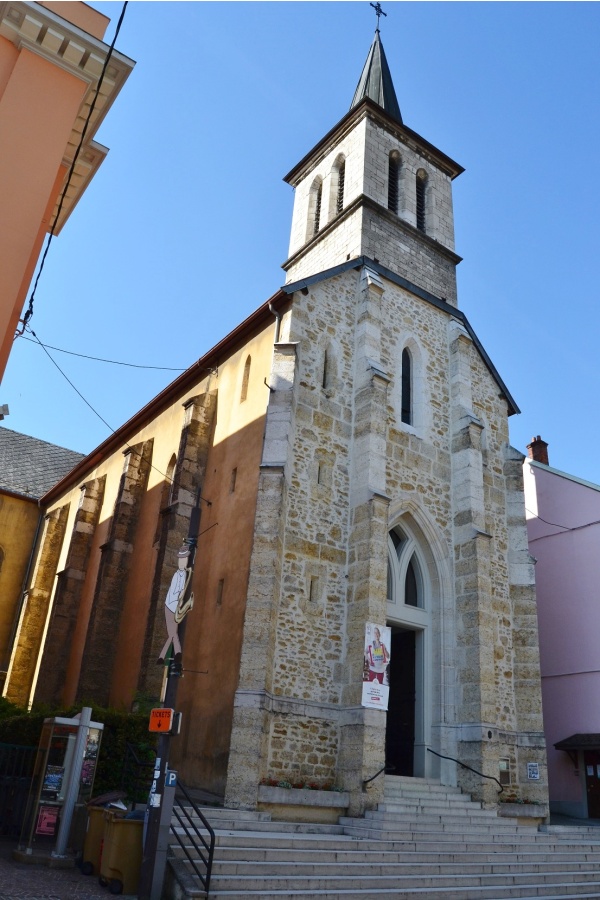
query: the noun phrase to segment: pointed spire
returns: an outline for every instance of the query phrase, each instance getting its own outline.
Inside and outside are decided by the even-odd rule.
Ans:
[[[352,101],[350,109],[358,105],[367,96],[384,109],[387,114],[402,124],[402,119],[388,64],[380,38],[379,29],[377,29]]]

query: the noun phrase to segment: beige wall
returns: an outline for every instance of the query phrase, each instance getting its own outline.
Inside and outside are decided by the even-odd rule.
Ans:
[[[40,517],[40,512],[36,501],[0,492],[0,533],[2,537],[0,545],[0,680],[4,680],[8,659],[15,616],[21,598],[24,579],[31,554]]]

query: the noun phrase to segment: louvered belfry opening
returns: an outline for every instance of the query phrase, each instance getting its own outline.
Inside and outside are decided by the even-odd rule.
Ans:
[[[338,214],[343,211],[344,203],[345,168],[345,161],[342,161],[338,170],[338,187],[337,196],[336,211]]]
[[[321,208],[322,204],[322,184],[320,184],[317,190],[316,197],[315,209],[314,224],[314,230],[313,234],[317,235],[320,229]]]
[[[399,173],[400,165],[397,155],[391,154],[389,158],[388,179],[388,209],[397,214],[398,212],[399,188]]]
[[[406,424],[412,424],[412,413],[411,406],[412,384],[411,359],[409,351],[405,348],[402,353],[401,364],[401,421]]]
[[[416,222],[417,228],[424,233],[426,230],[426,206],[425,202],[426,188],[426,177],[420,173],[418,173],[416,179]]]

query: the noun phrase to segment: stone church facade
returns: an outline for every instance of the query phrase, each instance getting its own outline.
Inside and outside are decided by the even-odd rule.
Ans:
[[[187,624],[179,698],[184,722],[174,761],[185,780],[224,795],[227,806],[257,808],[259,783],[266,780],[331,782],[350,793],[350,813],[359,814],[382,798],[383,779],[363,784],[385,766],[398,774],[430,777],[461,786],[488,805],[495,804],[500,780],[526,800],[547,801],[533,564],[527,546],[520,454],[508,444],[508,417],[518,409],[457,303],[451,182],[463,169],[404,124],[377,31],[349,112],[286,177],[296,191],[285,287],[84,461],[46,496],[46,529],[18,632],[4,694],[21,702],[95,699],[129,708],[139,694],[159,697],[164,675],[155,658],[164,638],[163,603],[196,490],[206,499],[193,583],[197,601]],[[370,621],[391,627],[389,712],[362,707],[365,627]]]

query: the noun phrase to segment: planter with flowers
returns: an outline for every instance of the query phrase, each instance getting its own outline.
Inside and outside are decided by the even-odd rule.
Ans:
[[[262,781],[258,789],[258,809],[270,812],[272,820],[320,823],[336,823],[339,816],[345,814],[350,802],[350,798],[348,793],[330,784],[322,784],[311,781],[300,781],[293,784],[287,781],[269,778]]]

